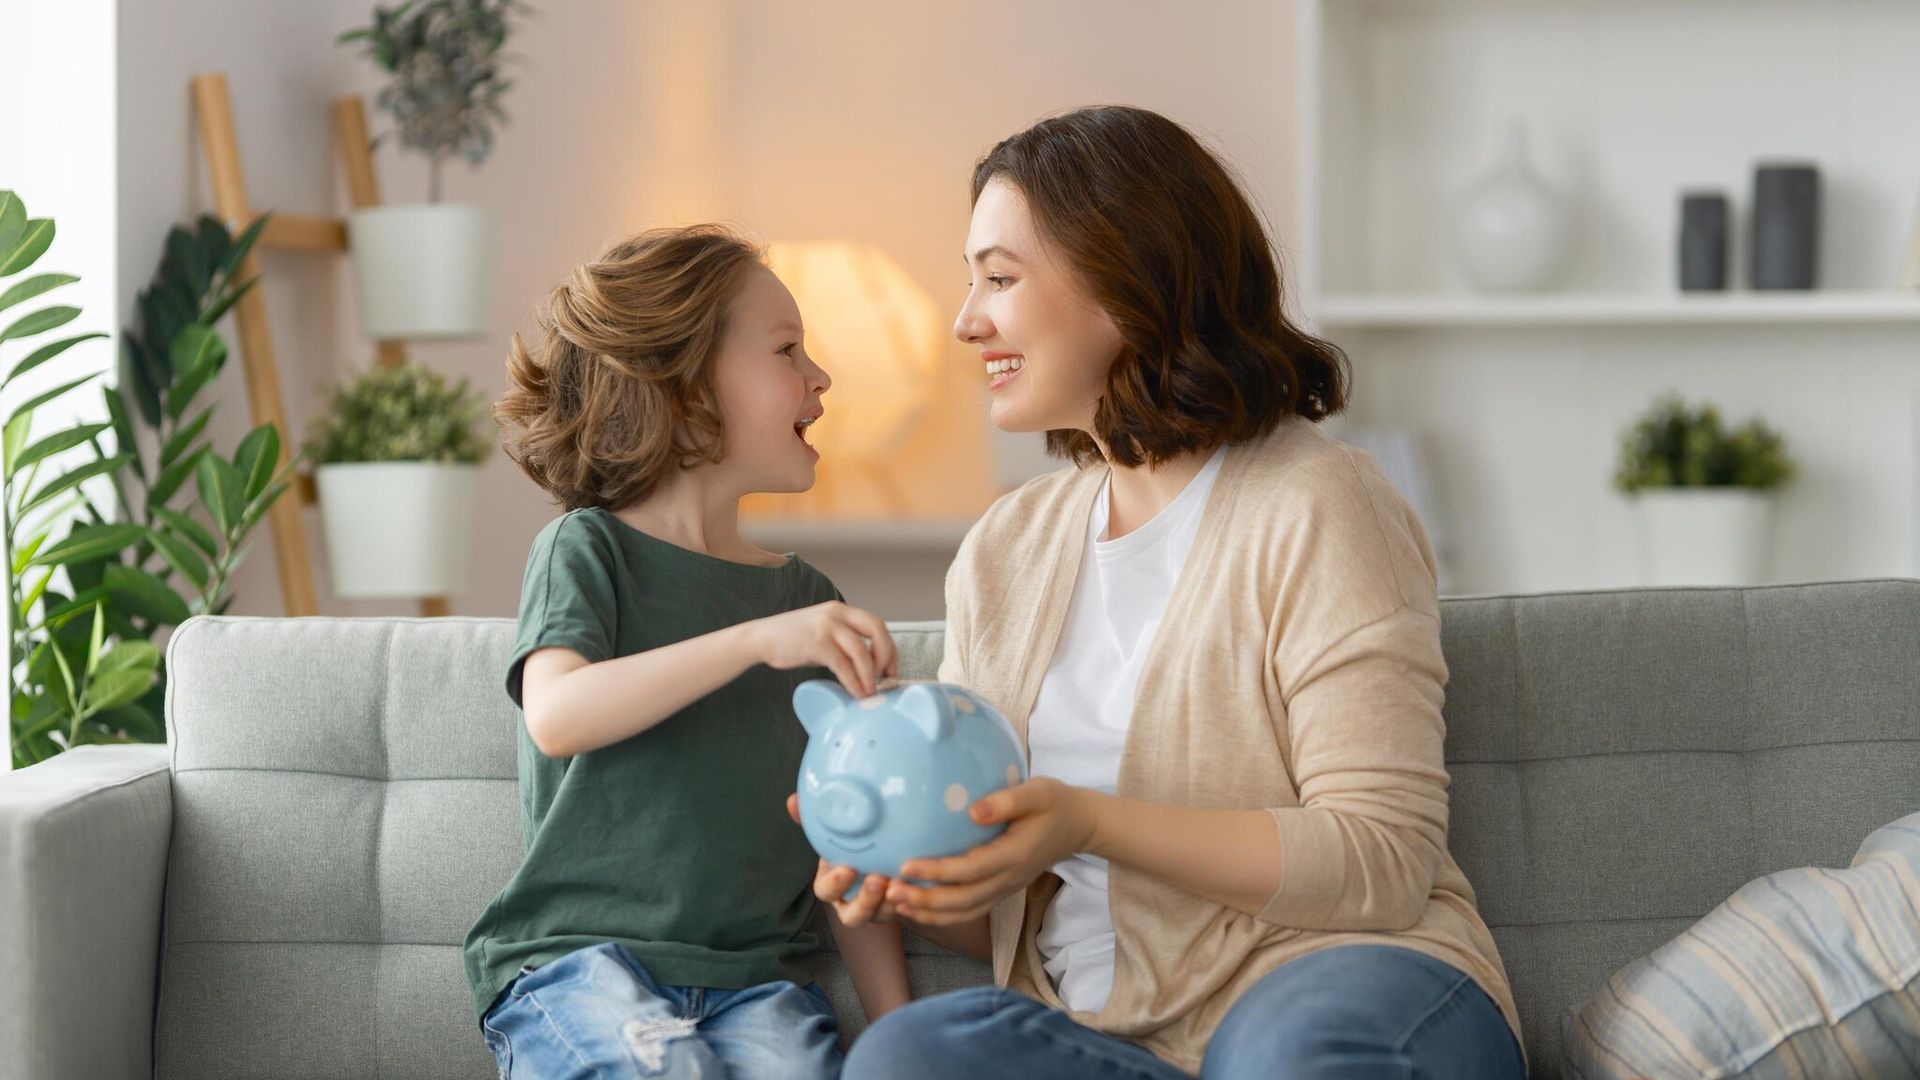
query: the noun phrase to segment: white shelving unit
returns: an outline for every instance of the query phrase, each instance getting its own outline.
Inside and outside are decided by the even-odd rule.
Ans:
[[[1895,0],[1298,0],[1298,200],[1288,268],[1304,320],[1347,350],[1355,369],[1355,418],[1409,427],[1427,449],[1456,591],[1536,590],[1636,584],[1639,575],[1630,509],[1609,487],[1620,430],[1666,389],[1716,402],[1733,421],[1757,414],[1785,433],[1801,474],[1779,501],[1774,576],[1781,580],[1919,573],[1914,402],[1920,391],[1920,293],[1897,288],[1920,206],[1919,4]],[[1576,255],[1555,292],[1521,296],[1475,295],[1454,268],[1448,230],[1460,193],[1492,166],[1510,118],[1528,122],[1535,165],[1576,204]],[[1754,165],[1765,160],[1812,160],[1823,174],[1819,291],[1795,294],[1746,290],[1746,234]],[[1722,189],[1733,207],[1728,293],[1683,295],[1676,288],[1677,216],[1683,190]]]
[[[1821,292],[1799,294],[1714,293],[1656,296],[1596,293],[1506,297],[1463,295],[1332,295],[1321,298],[1317,310],[1322,325],[1331,328],[1554,326],[1645,326],[1667,324],[1720,324],[1920,322],[1920,292]]]

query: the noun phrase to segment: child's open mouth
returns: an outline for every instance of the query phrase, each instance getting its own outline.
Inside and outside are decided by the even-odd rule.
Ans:
[[[796,438],[813,453],[817,454],[819,452],[807,442],[807,430],[818,420],[820,413],[816,415],[804,418],[796,422],[793,427]]]

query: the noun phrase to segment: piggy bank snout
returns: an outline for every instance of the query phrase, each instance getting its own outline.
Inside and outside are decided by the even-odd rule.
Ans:
[[[822,785],[816,797],[817,818],[823,826],[835,834],[846,836],[860,836],[872,831],[878,826],[881,816],[881,806],[877,793],[867,784],[855,778],[842,776],[831,779]]]

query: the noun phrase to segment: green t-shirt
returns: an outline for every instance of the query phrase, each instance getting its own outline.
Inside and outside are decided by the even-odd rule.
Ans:
[[[524,965],[538,966],[581,948],[612,941],[627,947],[661,984],[737,989],[781,979],[809,981],[797,961],[819,945],[804,927],[811,913],[816,857],[784,808],[794,786],[806,737],[791,708],[792,693],[803,680],[827,676],[822,668],[782,671],[758,665],[641,734],[602,749],[559,760],[543,756],[520,725],[518,779],[526,859],[470,930],[462,954],[475,1005],[482,1016]],[[643,533],[602,509],[570,510],[541,531],[529,555],[506,690],[518,706],[524,658],[539,647],[564,645],[594,663],[661,647],[739,623],[840,598],[829,579],[794,555],[777,567],[750,566],[694,552]]]

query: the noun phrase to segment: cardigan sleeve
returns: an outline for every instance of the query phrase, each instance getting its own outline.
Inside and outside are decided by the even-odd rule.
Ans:
[[[1299,803],[1268,808],[1279,833],[1280,882],[1260,915],[1265,921],[1301,929],[1392,932],[1407,929],[1421,919],[1446,852],[1449,777],[1444,764],[1444,689],[1448,674],[1442,651],[1432,552],[1418,518],[1368,457],[1356,453],[1308,487],[1306,525],[1288,541],[1276,608],[1279,647],[1274,659],[1282,706],[1275,721]]]
[[[1411,607],[1402,607],[1339,638],[1308,663],[1286,698],[1288,748],[1300,805],[1269,808],[1279,833],[1280,881],[1259,917],[1275,924],[1313,930],[1398,931],[1412,927],[1423,914],[1446,847],[1449,778],[1444,766],[1442,704],[1446,675],[1436,617]]]

